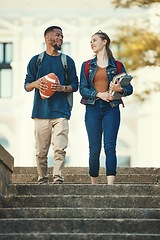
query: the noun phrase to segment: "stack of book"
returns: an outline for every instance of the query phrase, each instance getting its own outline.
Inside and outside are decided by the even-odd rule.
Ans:
[[[120,83],[121,87],[123,87],[129,85],[131,80],[132,80],[133,77],[132,76],[125,73],[120,73],[122,74],[119,74],[115,76],[114,77],[112,81],[115,85],[118,81]],[[109,90],[109,92],[113,97],[114,95],[114,100],[117,100],[121,98],[122,96],[123,95],[119,93],[111,90]]]

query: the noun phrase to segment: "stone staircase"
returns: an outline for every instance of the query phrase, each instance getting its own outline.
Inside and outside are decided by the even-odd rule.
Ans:
[[[102,168],[100,172],[100,180],[98,185],[94,186],[90,185],[90,179],[88,175],[88,168],[82,168],[66,167],[64,172],[65,182],[59,185],[52,185],[52,169],[49,169],[49,174],[50,184],[46,185],[36,185],[37,175],[35,167],[25,168],[18,167],[14,169],[12,176],[12,182],[8,186],[7,192],[1,197],[0,218],[0,240],[23,240],[27,239],[56,240],[146,240],[160,240],[160,169],[156,168],[118,168],[118,172],[115,185],[109,187],[106,182],[105,170]]]

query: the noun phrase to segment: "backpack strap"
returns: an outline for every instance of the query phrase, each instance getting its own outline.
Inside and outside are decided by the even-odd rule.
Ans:
[[[68,85],[69,85],[68,72],[67,57],[67,55],[62,53],[61,54],[61,60],[65,73],[65,84]],[[73,104],[73,92],[69,92],[71,93],[67,93],[67,98],[70,108],[70,110],[72,110]]]
[[[63,67],[65,71],[65,78],[67,82],[67,68],[68,70],[67,65],[67,59],[66,55],[62,53],[61,55],[61,59]],[[39,54],[37,59],[36,64],[36,65],[38,69],[44,57],[44,53],[46,52],[43,52]]]
[[[66,55],[62,53],[61,55],[61,59],[62,63],[65,73],[65,79],[67,86],[69,84],[67,80],[68,80],[67,69],[68,71],[67,62],[67,56]],[[44,54],[45,52],[43,52],[39,54],[36,62],[36,67],[39,68],[39,65],[40,67],[42,60],[43,62]]]
[[[65,80],[67,86],[69,84],[68,79],[68,69],[67,62],[67,58],[66,54],[61,53],[61,59],[62,63],[65,73]]]
[[[87,60],[84,66],[84,73],[87,79],[89,78],[89,73],[90,63],[91,59],[89,60]]]
[[[67,75],[68,71],[67,60],[67,55],[66,55],[62,53],[61,54],[61,60],[65,73],[65,84],[68,85],[69,85],[68,77],[68,73]],[[37,70],[41,64],[42,61],[44,57],[44,53],[46,52],[43,52],[39,54],[37,59],[36,64]],[[72,110],[73,102],[73,92],[67,94],[67,99],[69,103],[70,107],[71,111]]]
[[[89,75],[90,62],[91,60],[92,59],[88,60],[87,60],[84,66],[84,72],[87,79],[88,79]],[[120,61],[116,61],[116,67],[117,71],[116,69],[116,74],[118,74],[122,73],[122,63]]]
[[[118,74],[122,73],[122,62],[121,62],[117,60],[116,63],[116,74]],[[122,106],[124,107],[124,103],[121,97]]]
[[[116,61],[116,74],[118,74],[122,73],[122,63],[120,61]]]
[[[44,57],[44,52],[43,52],[39,54],[37,59],[36,64],[36,65],[38,69]]]

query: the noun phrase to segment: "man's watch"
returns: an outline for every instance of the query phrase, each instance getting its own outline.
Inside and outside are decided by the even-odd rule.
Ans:
[[[63,92],[67,92],[67,86],[64,86],[64,88]]]

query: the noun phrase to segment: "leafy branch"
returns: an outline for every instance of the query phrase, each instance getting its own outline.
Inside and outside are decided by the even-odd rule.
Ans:
[[[116,48],[115,53],[118,59],[123,59],[121,60],[125,63],[126,67],[129,71],[133,71],[139,68],[142,68],[146,66],[160,66],[160,43],[159,45],[160,38],[154,33],[148,30],[140,28],[133,23],[133,25],[121,26],[119,27],[117,32],[116,33],[115,39],[112,43],[115,47]]]
[[[112,3],[116,8],[122,7],[123,8],[129,8],[135,6],[143,7],[147,7],[152,4],[155,3],[156,3],[160,2],[160,0],[134,0],[136,1],[132,0],[113,0]]]

